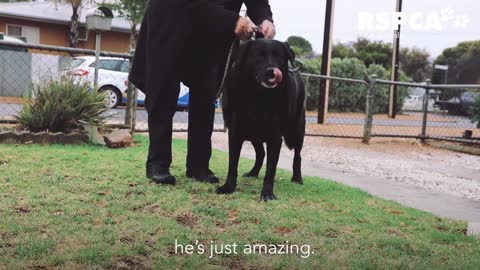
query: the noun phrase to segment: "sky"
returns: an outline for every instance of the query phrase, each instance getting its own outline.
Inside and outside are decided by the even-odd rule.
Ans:
[[[480,40],[480,16],[477,15],[480,10],[480,0],[458,0],[452,1],[428,0],[403,0],[403,7],[405,23],[402,27],[401,38],[401,47],[411,47],[424,48],[430,53],[432,58],[437,57],[444,49],[454,46],[463,41]],[[391,43],[393,40],[392,19],[396,4],[396,0],[335,0],[334,25],[333,38],[334,42],[351,42],[362,36]],[[311,42],[315,51],[321,54],[323,43],[323,32],[326,0],[269,0],[271,5],[277,30],[277,39],[285,40],[292,35],[302,36]]]

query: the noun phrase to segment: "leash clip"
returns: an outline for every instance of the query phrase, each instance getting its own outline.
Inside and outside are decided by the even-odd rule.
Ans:
[[[259,26],[255,26],[254,28],[253,26],[253,30],[252,35],[250,39],[251,40],[253,41],[257,39],[257,33],[260,32],[260,28]]]

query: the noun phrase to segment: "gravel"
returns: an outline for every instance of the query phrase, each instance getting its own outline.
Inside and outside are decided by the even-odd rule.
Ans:
[[[480,157],[423,146],[413,140],[392,140],[374,139],[371,145],[364,145],[359,140],[306,137],[302,157],[311,164],[328,165],[333,169],[341,170],[361,176],[375,176],[390,181],[394,184],[398,182],[418,187],[424,189],[438,191],[473,200],[480,201]],[[214,149],[228,150],[228,139],[226,133],[214,133],[212,140]],[[293,152],[283,147],[281,158],[292,160]],[[250,157],[254,151],[249,143],[245,143],[242,153],[248,153]],[[175,134],[180,138],[186,138],[186,134]]]

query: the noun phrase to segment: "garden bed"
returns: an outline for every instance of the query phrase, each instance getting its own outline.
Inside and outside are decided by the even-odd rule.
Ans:
[[[74,145],[79,145],[83,144],[88,143],[89,139],[88,135],[84,132],[74,132],[68,133],[56,132],[58,133],[40,132],[36,133],[25,131],[17,132],[19,131],[4,131],[0,133],[0,144],[40,144],[44,145],[59,144],[65,145],[69,144]]]

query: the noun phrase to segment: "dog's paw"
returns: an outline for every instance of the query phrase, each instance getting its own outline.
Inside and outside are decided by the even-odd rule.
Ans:
[[[303,185],[303,178],[300,176],[293,176],[291,180],[292,183],[294,183],[298,184]]]
[[[266,202],[270,201],[277,200],[277,198],[273,193],[271,194],[262,194],[260,200]]]
[[[256,173],[251,171],[242,175],[244,176],[242,177],[249,178],[258,178],[259,173]]]
[[[221,186],[216,189],[216,193],[219,194],[231,194],[235,191],[235,187],[230,186],[225,184],[226,185]]]

